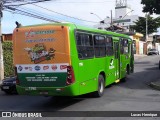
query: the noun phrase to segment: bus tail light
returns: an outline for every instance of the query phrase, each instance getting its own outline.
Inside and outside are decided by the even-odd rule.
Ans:
[[[72,66],[67,66],[67,75],[66,84],[69,85],[75,82],[75,78],[73,68]]]
[[[16,85],[19,85],[20,83],[18,77],[16,79]]]

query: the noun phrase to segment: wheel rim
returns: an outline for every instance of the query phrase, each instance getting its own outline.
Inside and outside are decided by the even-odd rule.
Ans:
[[[128,71],[126,67],[126,76],[128,73]]]
[[[99,92],[102,93],[103,93],[104,88],[103,85],[103,81],[104,80],[100,79],[101,83],[100,81],[99,88]]]

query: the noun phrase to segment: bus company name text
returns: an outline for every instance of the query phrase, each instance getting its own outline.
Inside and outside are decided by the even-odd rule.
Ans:
[[[56,40],[53,38],[45,38],[43,39],[39,39],[35,40],[29,39],[30,40],[25,40],[26,43],[35,43],[40,42],[38,43],[47,42],[52,42]]]
[[[36,32],[32,31],[32,28],[29,32],[25,32],[25,36],[28,37],[33,37],[34,35],[38,35],[49,34],[53,34],[54,32],[54,30],[50,30],[38,31],[34,31]]]

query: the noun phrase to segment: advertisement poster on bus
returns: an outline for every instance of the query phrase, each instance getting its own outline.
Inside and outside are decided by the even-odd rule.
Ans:
[[[15,65],[17,68],[17,72],[22,79],[26,79],[27,81],[56,81],[57,77],[55,80],[56,73],[66,73],[67,71],[67,67],[69,64],[69,48],[65,47],[65,45],[69,43],[67,41],[68,37],[67,30],[66,28],[56,27],[53,28],[48,26],[43,27],[40,26],[36,27],[25,28],[18,31],[14,31],[16,32],[16,36],[20,37],[14,42],[15,46],[20,46],[18,47],[14,47],[14,61]],[[26,74],[30,74],[31,77],[27,78],[25,78]]]

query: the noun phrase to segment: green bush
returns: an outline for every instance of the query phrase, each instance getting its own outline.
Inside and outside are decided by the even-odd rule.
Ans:
[[[3,58],[4,60],[3,59],[4,63],[4,76],[10,76],[14,75],[13,59],[13,43],[10,41],[5,41],[5,43],[4,41],[2,45],[3,51]]]

